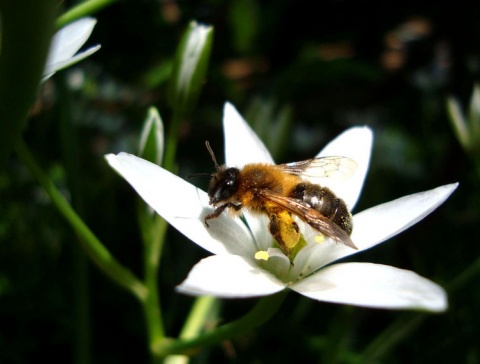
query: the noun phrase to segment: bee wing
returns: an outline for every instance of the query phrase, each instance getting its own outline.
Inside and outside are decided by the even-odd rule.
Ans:
[[[336,224],[308,205],[298,200],[291,198],[278,195],[266,190],[261,190],[260,193],[263,198],[281,207],[299,217],[303,221],[322,234],[356,250],[358,250],[348,234]]]
[[[357,168],[357,164],[353,159],[346,157],[332,156],[330,157],[326,157],[314,158],[302,161],[283,164],[277,166],[278,168],[287,173],[297,175],[310,180],[318,178],[334,178],[343,180],[347,179],[353,175]]]

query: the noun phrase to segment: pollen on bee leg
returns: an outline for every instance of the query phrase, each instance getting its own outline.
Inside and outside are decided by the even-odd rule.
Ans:
[[[263,260],[268,261],[269,257],[270,257],[267,251],[260,250],[262,251],[257,251],[255,254],[255,259],[258,260]]]
[[[317,235],[314,239],[316,243],[320,244],[324,242],[325,240],[325,236],[321,234],[319,235]]]

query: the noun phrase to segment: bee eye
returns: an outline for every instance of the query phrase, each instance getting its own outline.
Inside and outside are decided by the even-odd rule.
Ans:
[[[222,201],[227,200],[234,195],[237,189],[237,178],[239,170],[235,168],[230,168],[225,171],[219,178],[213,179],[208,192],[210,199],[210,203],[214,203]]]

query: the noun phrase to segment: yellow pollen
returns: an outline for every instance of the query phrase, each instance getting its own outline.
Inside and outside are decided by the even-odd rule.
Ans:
[[[269,257],[269,255],[267,251],[259,251],[255,253],[255,259],[259,260],[263,260],[268,261]]]
[[[324,235],[318,235],[315,237],[315,241],[319,244],[323,243],[325,240],[325,239]]]

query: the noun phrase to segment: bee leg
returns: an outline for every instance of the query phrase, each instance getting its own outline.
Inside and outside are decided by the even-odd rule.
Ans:
[[[277,211],[269,214],[270,223],[269,224],[269,230],[272,235],[275,239],[284,253],[289,256],[291,251],[297,244],[300,239],[300,235],[299,228],[297,224],[293,219],[290,213],[286,211]]]
[[[228,202],[216,208],[213,213],[206,215],[204,219],[204,222],[207,228],[209,228],[209,223],[208,225],[207,220],[213,219],[218,217],[227,207],[234,209],[236,211],[240,210],[243,206],[244,205],[239,204],[237,205],[230,202]]]

